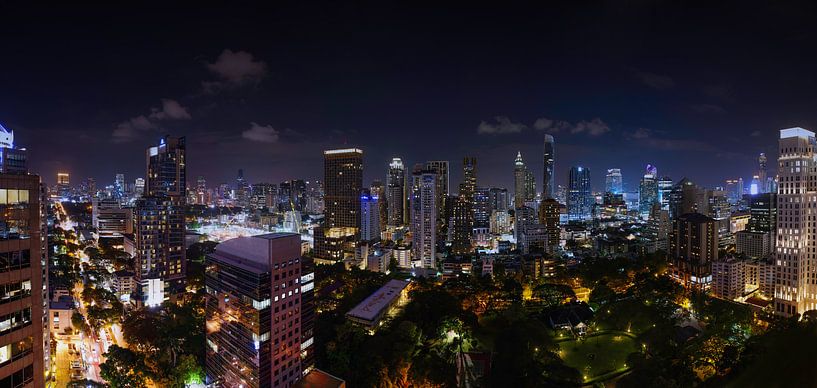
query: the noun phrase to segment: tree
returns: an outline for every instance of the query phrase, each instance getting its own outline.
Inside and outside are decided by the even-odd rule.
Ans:
[[[87,334],[90,333],[90,328],[87,323],[84,316],[78,311],[74,310],[71,318],[71,322],[73,329],[77,332],[82,332]]]
[[[123,348],[116,345],[112,345],[106,354],[106,361],[100,365],[100,375],[109,383],[112,388],[137,388],[146,387],[145,380],[149,379],[149,374],[145,366],[145,359],[142,354],[129,349]]]

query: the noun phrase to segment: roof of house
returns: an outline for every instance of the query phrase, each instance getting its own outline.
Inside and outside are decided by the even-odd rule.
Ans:
[[[376,317],[396,299],[399,298],[401,292],[409,285],[408,281],[399,280],[393,279],[388,282],[347,313],[348,315],[369,321],[373,321]]]

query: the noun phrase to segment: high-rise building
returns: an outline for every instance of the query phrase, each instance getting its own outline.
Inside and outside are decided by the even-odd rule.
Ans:
[[[249,237],[240,237],[222,242],[212,254],[207,255],[205,280],[208,291],[206,300],[207,340],[206,371],[207,383],[227,387],[290,387],[312,368],[314,341],[314,308],[312,298],[314,286],[314,275],[309,259],[301,256],[301,240],[297,233],[274,233]]]
[[[760,153],[758,160],[758,171],[759,193],[768,193],[770,188],[768,187],[767,172],[767,158],[764,153]]]
[[[669,232],[671,227],[669,215],[669,211],[663,208],[659,202],[654,203],[649,217],[648,226],[648,232],[650,240],[650,244],[648,248],[651,252],[660,251],[666,252],[669,247]]]
[[[490,225],[490,217],[493,210],[491,202],[490,189],[483,187],[479,187],[475,190],[474,199],[474,228],[488,228]]]
[[[360,218],[363,165],[363,151],[356,148],[324,151],[324,187],[325,213],[323,226],[315,229],[315,250],[316,256],[323,259],[334,260],[342,259],[345,251],[354,252],[354,242],[360,239]]]
[[[446,199],[450,192],[449,171],[449,161],[428,161],[425,166],[425,169],[434,171],[437,176],[438,183],[436,189],[437,229],[438,233],[442,233],[446,229],[447,221],[445,218],[446,210]]]
[[[686,287],[704,290],[708,288],[711,281],[711,262],[718,259],[718,223],[713,219],[700,213],[688,213],[680,216],[673,221],[673,228],[670,240],[670,251],[671,275]]]
[[[377,180],[373,180],[370,186],[370,193],[378,198],[378,221],[381,233],[385,228],[387,224],[388,215],[388,211],[386,197],[385,193],[386,191],[382,181],[375,179]],[[307,198],[309,197],[307,194]]]
[[[51,318],[48,311],[47,233],[45,229],[45,214],[44,195],[38,175],[0,173],[0,253],[5,259],[0,262],[0,270],[3,274],[3,287],[6,293],[2,320],[0,324],[0,362],[3,366],[0,370],[0,387],[46,387],[45,375],[50,375],[50,341],[48,335]]]
[[[405,187],[406,183],[405,166],[400,158],[393,158],[390,164],[386,179],[386,198],[388,209],[388,225],[393,226],[399,226],[406,224],[406,201],[407,195]]]
[[[534,200],[536,196],[535,189],[535,184],[533,175],[527,168],[522,159],[521,152],[518,152],[514,165],[514,204],[516,208],[522,207],[527,203]]]
[[[124,195],[126,191],[126,187],[125,178],[124,174],[120,173],[119,173],[115,175],[115,181],[114,186],[115,194],[117,198],[122,198]]]
[[[424,268],[436,268],[436,243],[438,219],[437,210],[437,198],[438,176],[434,170],[419,168],[413,172],[413,183],[410,203],[411,213],[412,248],[415,260],[420,260]]]
[[[670,192],[670,200],[669,204],[670,218],[674,219],[686,213],[705,212],[707,211],[705,204],[701,203],[703,190],[687,178],[682,178],[679,182],[675,184]]]
[[[27,154],[25,148],[16,148],[14,145],[14,133],[0,125],[0,173],[13,174],[24,174],[28,172],[27,165]]]
[[[134,192],[137,196],[141,196],[144,194],[146,185],[145,180],[144,178],[136,178],[134,184]]]
[[[543,157],[544,161],[543,184],[542,196],[544,199],[551,198],[555,198],[554,170],[556,153],[555,152],[555,142],[552,135],[546,134],[544,141],[544,152]]]
[[[250,187],[245,178],[243,169],[238,169],[236,181],[235,194],[236,205],[243,207],[249,207],[250,191]]]
[[[161,303],[167,294],[176,294],[184,291],[186,268],[185,241],[185,230],[186,182],[185,137],[163,137],[158,146],[148,148],[146,153],[147,167],[147,175],[145,196],[136,203],[134,219],[136,279],[140,284],[142,301],[150,305]]]
[[[817,156],[815,148],[815,133],[802,128],[798,127],[780,130],[778,167],[779,181],[777,207],[777,229],[776,250],[775,311],[781,315],[790,316],[817,309],[817,269],[815,253],[817,249],[817,230],[813,221],[817,199],[817,175],[815,171]]]
[[[449,197],[453,203],[451,207],[451,215],[449,219],[448,238],[451,243],[451,252],[456,255],[468,254],[472,252],[472,248],[471,239],[473,227],[473,221],[471,209],[471,203],[462,195],[455,197]]]
[[[570,171],[567,197],[568,217],[569,221],[577,221],[590,220],[592,213],[592,207],[594,203],[594,199],[592,195],[590,176],[590,170],[579,166],[571,167]]]
[[[491,188],[489,191],[489,198],[491,209],[495,211],[503,211],[507,212],[509,203],[508,193],[507,189],[503,188]]]
[[[672,190],[673,186],[673,182],[671,178],[667,176],[663,176],[665,177],[658,178],[657,182],[658,188],[658,201],[660,204],[662,210],[669,210],[670,203]]]
[[[648,164],[639,186],[639,212],[642,218],[647,219],[654,203],[659,202],[658,180],[656,167]]]
[[[361,241],[374,242],[380,240],[380,213],[379,198],[375,195],[372,194],[370,189],[364,189],[361,194],[360,200],[361,200],[360,220],[361,230],[360,237]]]
[[[559,246],[560,234],[560,204],[554,198],[547,198],[541,202],[539,210],[539,223],[544,226],[547,232],[547,244],[548,252],[552,252]]]
[[[467,201],[473,204],[473,197],[477,184],[477,162],[475,157],[465,157],[463,160],[463,181],[460,185],[459,192],[460,196],[464,197]]]
[[[57,179],[56,183],[57,193],[60,197],[67,198],[70,194],[70,177],[69,173],[65,172],[57,172]]]
[[[621,170],[617,168],[608,169],[605,179],[605,192],[609,193],[618,194],[623,194],[623,181],[622,177]]]

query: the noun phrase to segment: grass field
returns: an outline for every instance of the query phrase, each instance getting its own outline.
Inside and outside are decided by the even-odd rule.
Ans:
[[[588,380],[612,372],[626,369],[626,358],[630,354],[638,351],[638,346],[634,339],[622,334],[608,333],[577,340],[570,340],[559,343],[561,357],[567,365],[576,369]]]

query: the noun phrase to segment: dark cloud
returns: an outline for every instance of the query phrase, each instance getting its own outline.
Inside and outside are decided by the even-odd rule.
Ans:
[[[675,86],[675,82],[671,77],[648,72],[636,71],[635,75],[638,80],[645,85],[658,90],[663,90],[672,88]]]
[[[495,122],[491,123],[483,121],[477,126],[477,134],[504,134],[519,133],[528,127],[522,123],[512,122],[507,116],[495,116]]]
[[[208,70],[219,77],[219,80],[213,81],[206,81],[202,83],[204,90],[209,93],[216,93],[226,88],[232,88],[250,84],[256,84],[267,75],[267,65],[264,61],[258,60],[250,53],[243,51],[234,52],[226,48],[219,56],[214,63],[207,63],[206,66]]]
[[[178,101],[170,99],[162,99],[162,109],[154,108],[150,116],[151,119],[161,120],[170,119],[192,119],[186,108],[181,105]]]

